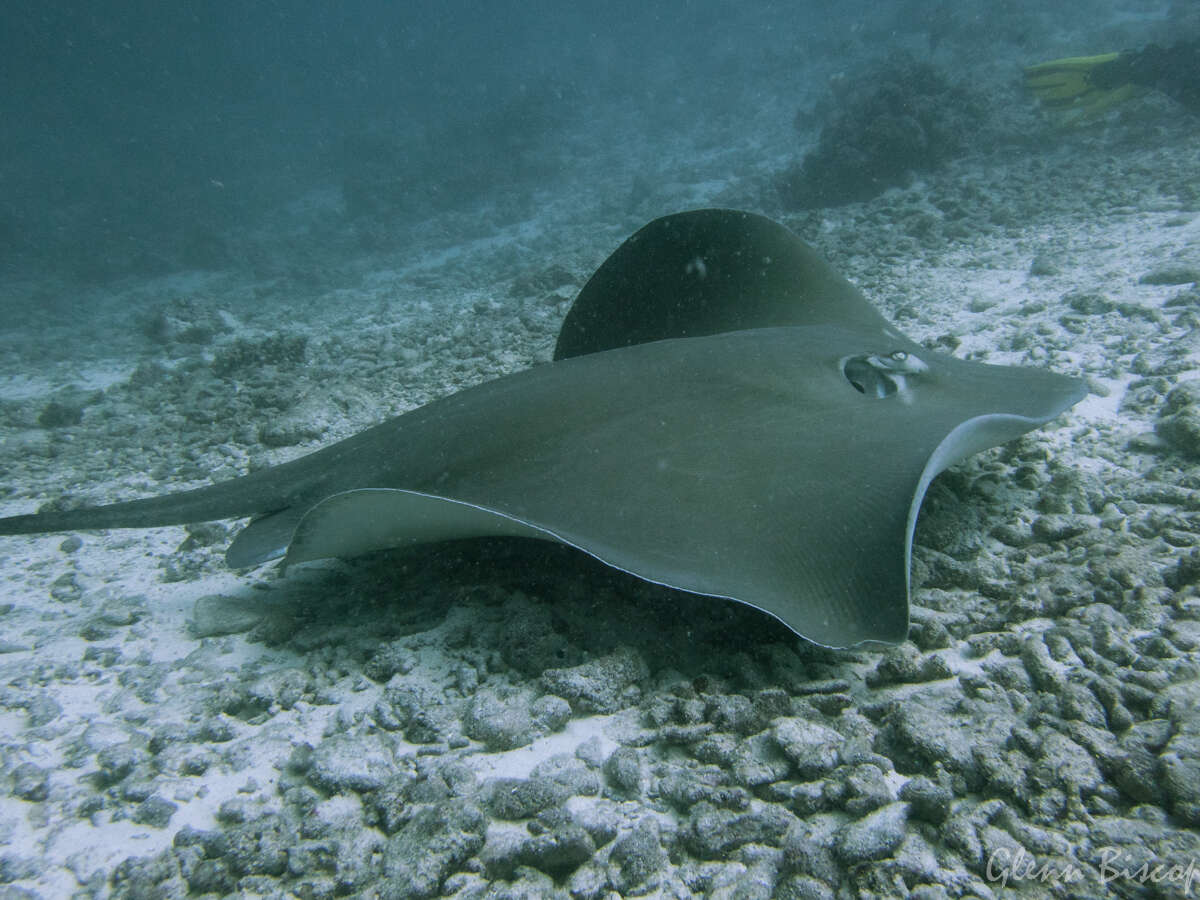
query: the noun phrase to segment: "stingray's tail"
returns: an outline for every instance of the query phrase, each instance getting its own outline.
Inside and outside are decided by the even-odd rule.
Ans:
[[[12,535],[96,529],[153,527],[249,516],[272,511],[262,508],[262,498],[244,490],[240,478],[234,480],[189,491],[107,505],[60,510],[50,509],[31,514],[0,518],[0,535]]]

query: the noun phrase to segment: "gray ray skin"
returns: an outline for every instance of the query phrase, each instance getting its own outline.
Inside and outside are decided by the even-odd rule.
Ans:
[[[228,548],[228,564],[242,568],[283,556],[287,564],[454,537],[512,535],[558,540],[651,582],[754,605],[812,642],[833,647],[905,638],[912,534],[926,487],[936,474],[959,459],[1036,428],[1085,396],[1081,381],[1038,369],[983,365],[928,350],[896,331],[860,294],[784,227],[756,215],[726,210],[702,210],[656,219],[618,248],[586,285],[563,326],[555,362],[479,385],[426,405],[322,450],[265,471],[197,490],[113,505],[0,519],[0,534],[169,524],[257,515]]]

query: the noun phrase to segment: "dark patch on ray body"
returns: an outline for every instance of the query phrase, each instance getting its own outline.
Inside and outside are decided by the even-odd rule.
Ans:
[[[916,516],[930,479],[952,462],[1047,422],[1084,396],[1080,381],[1042,370],[982,365],[927,350],[895,330],[860,294],[787,229],[757,215],[724,210],[703,210],[654,220],[616,250],[585,286],[562,327],[555,362],[461,391],[287,464],[200,490],[110,506],[1,519],[0,534],[169,524],[255,515],[226,554],[231,566],[245,567],[283,556],[288,563],[449,538],[498,534],[556,539],[647,580],[702,594],[734,599],[766,611],[809,640],[832,647],[903,638],[907,630],[909,561]]]

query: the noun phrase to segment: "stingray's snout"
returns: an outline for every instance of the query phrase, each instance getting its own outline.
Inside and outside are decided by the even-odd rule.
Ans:
[[[905,391],[907,387],[906,376],[923,374],[928,371],[928,365],[918,357],[904,350],[896,350],[886,354],[869,354],[847,357],[841,361],[842,374],[854,389],[870,397],[880,399]]]

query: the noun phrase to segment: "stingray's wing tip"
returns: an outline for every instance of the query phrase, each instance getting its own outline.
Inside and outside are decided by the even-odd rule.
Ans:
[[[229,568],[239,570],[246,570],[254,568],[276,559],[280,559],[286,556],[287,546],[278,547],[256,552],[250,552],[250,548],[239,547],[237,540],[227,549],[225,556],[225,563]]]
[[[239,532],[225,553],[225,563],[232,569],[251,569],[276,559],[284,558],[289,550],[296,524],[304,510],[293,506],[255,519]]]

